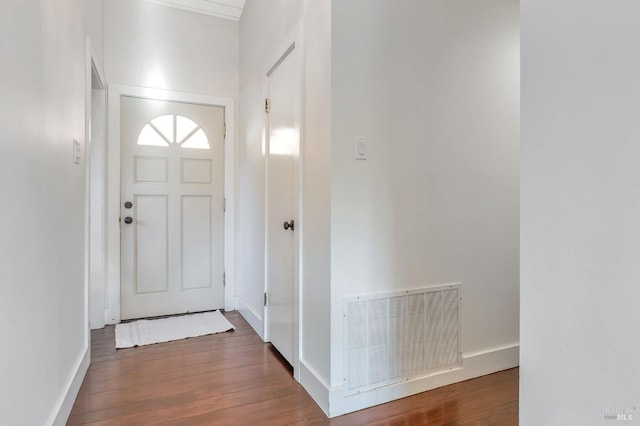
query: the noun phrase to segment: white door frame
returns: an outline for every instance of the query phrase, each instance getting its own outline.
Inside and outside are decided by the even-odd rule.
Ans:
[[[302,246],[304,223],[302,215],[302,189],[304,138],[304,131],[303,127],[304,119],[304,67],[303,24],[300,22],[269,57],[264,70],[263,93],[265,100],[268,96],[268,76],[289,54],[295,48],[299,54],[294,59],[298,62],[295,65],[299,73],[298,86],[298,113],[296,127],[299,133],[299,149],[298,166],[294,172],[295,176],[294,198],[297,218],[296,229],[294,233],[294,265],[293,284],[294,290],[293,307],[294,315],[293,360],[294,378],[300,382],[300,366],[302,333],[301,313],[302,257]],[[264,216],[265,220],[264,259],[264,292],[268,293],[269,289],[268,276],[267,252],[268,248],[267,233],[269,216],[268,211],[269,130],[269,120],[268,113],[263,111],[263,149],[265,160],[265,188]],[[268,308],[264,305],[263,312],[263,331],[264,341],[269,341],[268,330]]]
[[[86,51],[85,74],[85,145],[86,189],[85,193],[86,201],[85,224],[85,272],[86,292],[85,296],[87,324],[91,329],[104,327],[104,310],[106,283],[106,228],[104,218],[104,214],[106,210],[106,193],[104,189],[96,192],[96,180],[98,186],[106,184],[105,180],[107,175],[106,166],[106,82],[103,71],[93,47],[91,40],[87,35],[85,46]],[[97,218],[90,211],[102,211],[100,222],[96,223]],[[92,235],[92,231],[98,228],[102,231],[97,235]],[[99,93],[96,98],[94,90]],[[96,135],[96,127],[100,135]]]
[[[225,310],[235,310],[234,284],[235,270],[235,235],[234,231],[235,203],[234,199],[235,189],[235,102],[233,98],[216,97],[191,93],[124,85],[110,84],[108,88],[108,156],[107,223],[108,247],[107,290],[108,298],[106,302],[107,324],[114,324],[120,322],[120,201],[120,163],[121,159],[120,122],[120,98],[123,96],[225,107],[226,138],[224,144],[224,165],[226,209],[224,216],[224,267],[226,276],[225,295]]]

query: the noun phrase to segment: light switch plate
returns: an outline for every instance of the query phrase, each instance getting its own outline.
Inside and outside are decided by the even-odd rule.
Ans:
[[[354,158],[357,160],[367,160],[367,141],[366,137],[360,136],[354,137]]]
[[[77,140],[73,139],[73,162],[76,164],[80,164],[81,159],[80,144]]]

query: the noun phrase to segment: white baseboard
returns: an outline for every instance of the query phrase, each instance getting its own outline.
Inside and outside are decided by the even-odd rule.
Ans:
[[[51,415],[47,424],[57,426],[63,426],[66,424],[87,371],[90,363],[90,351],[88,347],[84,349],[84,350],[76,364],[72,375],[70,376],[66,386],[57,403]]]
[[[348,394],[347,390],[342,387],[332,388],[329,392],[329,417],[334,417],[409,396],[443,386],[444,386],[519,366],[519,344],[473,354],[463,355],[463,367],[458,369],[390,385],[357,394]],[[323,398],[315,396],[309,392],[319,405]]]
[[[237,297],[237,309],[238,311],[260,337],[264,341],[264,324],[261,316],[257,314],[245,303],[241,297]]]
[[[329,386],[320,378],[318,373],[303,360],[300,360],[300,379],[299,381],[307,392],[327,416],[329,415]]]

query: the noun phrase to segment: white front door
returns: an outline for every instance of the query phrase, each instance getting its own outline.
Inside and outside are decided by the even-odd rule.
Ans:
[[[224,307],[223,258],[224,172],[223,150],[225,129],[223,107],[210,106],[136,98],[123,96],[121,100],[121,264],[121,319],[127,319],[216,309]]]
[[[294,359],[295,307],[294,277],[296,270],[299,224],[297,214],[297,183],[299,155],[298,80],[299,76],[296,59],[299,49],[293,49],[269,72],[267,81],[268,89],[268,152],[267,175],[267,291],[268,295],[267,314],[267,338],[291,365]]]

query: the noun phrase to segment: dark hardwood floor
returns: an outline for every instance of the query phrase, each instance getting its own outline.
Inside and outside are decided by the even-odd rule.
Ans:
[[[518,425],[518,369],[513,369],[448,386],[329,420],[292,376],[292,371],[270,344],[264,344],[237,312],[227,312],[226,316],[237,328],[232,332],[116,351],[113,325],[92,332],[92,362],[70,416],[68,425],[100,424],[121,425],[291,425],[299,424],[322,425]]]

